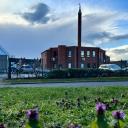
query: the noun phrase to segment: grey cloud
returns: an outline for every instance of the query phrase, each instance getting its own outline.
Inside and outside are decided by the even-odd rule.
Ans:
[[[116,35],[110,38],[113,40],[119,40],[124,39],[128,39],[128,34],[123,34],[125,35]]]
[[[89,23],[92,23],[96,25],[99,25],[101,23],[105,22],[107,20],[107,17],[106,16],[99,16],[99,14],[88,14],[88,15],[83,16],[83,18],[85,18],[86,20],[89,21]],[[88,22],[87,23],[88,23]]]
[[[104,32],[94,32],[96,33],[92,32],[90,34],[86,35],[87,39],[90,40],[94,40],[92,39],[97,40],[102,40],[107,38],[107,39],[111,37],[112,34],[108,32],[102,31]]]
[[[22,17],[28,21],[32,23],[43,23],[43,24],[48,22],[50,18],[46,15],[50,12],[48,11],[50,11],[48,6],[47,5],[43,3],[40,3],[36,5],[31,8],[31,9],[35,11],[31,12],[26,12],[22,14]]]
[[[89,42],[92,41],[90,42],[95,43],[95,41],[99,41],[104,42],[105,39],[107,39],[107,42],[110,41],[108,42],[121,40],[128,39],[128,34],[118,35],[114,35],[113,33],[107,32],[92,32],[90,33],[87,35],[86,35],[85,39],[87,39],[85,40]]]
[[[52,27],[46,24],[46,26],[44,25],[40,25],[40,27],[27,26],[13,25],[0,25],[0,36],[1,34],[0,41],[1,45],[8,51],[10,55],[13,55],[17,57],[24,57],[33,58],[41,55],[41,52],[51,47],[56,47],[56,46],[61,44],[70,45],[76,45],[76,33],[74,28],[70,23],[70,25],[68,24],[64,26],[58,26],[56,25],[52,26]]]
[[[82,37],[84,42],[92,42],[90,43],[95,44],[95,42],[99,42],[98,41],[103,43],[107,41],[108,42],[115,41],[119,40],[128,39],[128,34],[126,34],[128,33],[124,34],[120,35],[122,34],[117,35],[112,32],[114,31],[111,31],[111,29],[115,29],[115,25],[114,26],[110,26],[110,30],[110,31],[104,30],[104,28],[100,26],[104,25],[103,26],[107,25],[107,22],[111,24],[115,24],[118,20],[118,18],[115,18],[120,14],[114,13],[110,13],[109,15],[109,13],[104,15],[99,13],[98,14],[94,13],[90,13],[92,14],[84,15],[83,18],[83,35]],[[116,26],[116,28],[120,29],[119,26]]]
[[[83,41],[90,42],[93,44],[95,44],[96,41],[104,42],[105,39],[109,39],[108,40],[114,35],[111,32],[105,31],[106,30],[102,27],[100,26],[103,26],[117,14],[109,14],[107,15],[99,14],[92,13],[84,16],[83,17],[83,28],[82,26],[83,32],[83,37],[82,35]]]
[[[104,15],[101,13],[91,13],[83,16],[83,20],[85,20],[86,24],[86,25],[91,24],[92,24],[96,27],[100,27],[98,26],[102,25],[108,21],[109,21],[119,15],[117,13],[105,14]]]

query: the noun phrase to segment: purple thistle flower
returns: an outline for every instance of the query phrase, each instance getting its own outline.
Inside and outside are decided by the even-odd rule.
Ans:
[[[111,103],[117,104],[119,101],[117,99],[113,98],[112,99]]]
[[[5,124],[0,124],[0,128],[5,128],[4,125]]]
[[[115,119],[124,119],[125,117],[125,113],[122,111],[116,110],[118,111],[114,111],[113,110],[112,115]]]
[[[29,120],[31,120],[38,121],[39,115],[38,109],[29,109],[31,110],[27,110],[26,115]]]
[[[102,103],[101,104],[100,102],[96,104],[96,108],[97,114],[103,114],[104,113],[106,109],[106,105]]]
[[[80,128],[82,127],[77,124],[70,123],[72,124],[69,124],[67,128]]]

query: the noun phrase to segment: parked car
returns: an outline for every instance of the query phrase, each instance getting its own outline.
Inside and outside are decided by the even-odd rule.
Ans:
[[[35,68],[35,72],[40,73],[42,73],[43,69],[39,67],[37,68]]]
[[[11,67],[11,73],[16,73],[17,72],[17,68],[15,67]]]
[[[128,72],[128,67],[126,67],[121,70]]]
[[[17,67],[15,66],[18,66],[14,63],[11,63],[11,73],[16,73],[17,69]]]
[[[107,70],[112,71],[120,71],[121,69],[121,67],[116,64],[101,64],[99,67],[99,69]]]
[[[24,65],[22,66],[21,66],[20,70],[22,71],[20,72],[27,73],[33,73],[34,71],[32,67],[33,66],[28,65]]]

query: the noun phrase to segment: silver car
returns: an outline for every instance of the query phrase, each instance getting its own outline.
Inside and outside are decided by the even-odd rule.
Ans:
[[[24,73],[33,73],[33,68],[29,65],[25,65],[21,66],[21,69],[20,70]]]
[[[101,64],[99,67],[99,69],[107,70],[112,71],[120,71],[121,69],[121,67],[116,64]]]

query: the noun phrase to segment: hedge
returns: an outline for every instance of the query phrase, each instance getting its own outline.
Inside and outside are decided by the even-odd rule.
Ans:
[[[113,71],[106,70],[94,69],[62,69],[60,70],[53,70],[48,73],[48,78],[79,78],[94,77],[98,77],[102,76],[100,77],[116,76],[128,76],[128,72],[122,70],[113,72]]]

